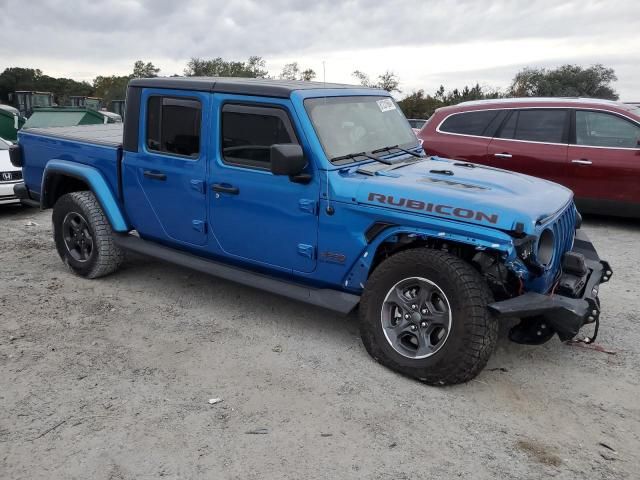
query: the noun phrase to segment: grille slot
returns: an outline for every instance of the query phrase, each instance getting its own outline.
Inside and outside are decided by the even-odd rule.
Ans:
[[[575,232],[574,230],[576,218],[576,210],[574,205],[572,202],[554,221],[546,225],[546,228],[552,228],[554,235],[554,249],[556,253],[550,267],[555,271],[560,265],[563,255],[572,248],[574,239]]]

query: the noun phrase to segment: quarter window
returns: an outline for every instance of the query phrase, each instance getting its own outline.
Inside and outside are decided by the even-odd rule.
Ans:
[[[264,169],[270,169],[270,150],[272,145],[277,144],[297,143],[296,137],[286,112],[280,108],[272,107],[260,107],[228,104],[223,107],[222,114],[222,155],[225,163],[234,164]]]
[[[147,132],[146,145],[149,150],[194,158],[199,157],[200,147],[201,113],[201,103],[193,99],[171,97],[153,96],[148,99],[147,114]]]
[[[578,110],[576,113],[576,145],[630,148],[638,148],[640,139],[640,127],[626,120],[611,114],[599,112]]]
[[[439,130],[443,132],[480,136],[486,135],[490,124],[496,118],[500,112],[499,110],[489,110],[487,111],[480,111],[466,112],[452,115],[446,119],[440,127]]]
[[[501,138],[550,143],[566,143],[566,131],[568,116],[568,111],[561,109],[533,109],[529,110],[514,110],[497,137]]]

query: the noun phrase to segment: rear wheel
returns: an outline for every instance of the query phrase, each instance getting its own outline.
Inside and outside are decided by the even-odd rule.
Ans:
[[[119,267],[124,258],[124,253],[113,243],[113,232],[95,195],[88,190],[66,194],[59,198],[54,207],[52,218],[56,248],[63,262],[76,274],[88,278],[97,278],[113,272]]]
[[[367,283],[361,300],[360,313],[361,333],[364,344],[370,354],[381,363],[402,373],[436,385],[454,384],[470,380],[483,369],[496,344],[499,325],[486,308],[492,298],[484,279],[468,263],[446,252],[420,248],[401,252],[384,261],[372,274]]]

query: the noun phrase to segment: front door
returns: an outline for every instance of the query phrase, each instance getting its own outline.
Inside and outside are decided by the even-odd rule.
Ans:
[[[593,202],[590,206],[597,209],[600,202],[609,200],[618,203],[640,204],[640,126],[625,118],[607,112],[588,110],[575,110],[575,138],[569,148],[569,165],[574,192],[579,199]]]
[[[142,237],[154,239],[173,244],[204,246],[207,242],[206,212],[207,208],[206,172],[207,168],[206,142],[202,138],[201,131],[206,122],[209,95],[162,90],[146,90],[141,97],[140,140],[138,152],[127,152],[123,164],[123,191],[131,222]]]
[[[294,119],[296,118],[289,101],[269,99],[267,103],[259,103],[258,99],[215,95],[213,111],[220,111],[216,128],[212,132],[215,148],[211,149],[214,157],[208,183],[211,194],[209,215],[214,238],[224,255],[244,262],[277,268],[287,271],[311,272],[316,268],[319,186],[318,175],[313,173],[313,165],[310,161],[307,167],[313,178],[309,183],[295,183],[285,176],[274,176],[270,170],[270,148],[272,144],[300,143],[307,155],[309,151]]]

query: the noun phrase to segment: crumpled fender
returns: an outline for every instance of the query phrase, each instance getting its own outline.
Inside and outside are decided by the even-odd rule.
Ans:
[[[114,231],[121,232],[126,232],[130,230],[114,194],[108,184],[99,170],[93,167],[75,162],[57,159],[53,159],[47,163],[42,176],[41,195],[41,202],[42,208],[46,208],[50,207],[47,197],[50,193],[47,189],[48,182],[52,175],[57,174],[61,174],[79,179],[85,182],[90,188],[96,197],[102,208]]]
[[[466,244],[473,246],[478,250],[491,250],[501,252],[509,260],[515,259],[515,250],[511,237],[506,233],[496,229],[479,227],[475,226],[473,231],[477,233],[474,237],[469,234],[425,228],[419,228],[398,226],[386,229],[370,242],[343,280],[343,287],[353,291],[361,291],[366,283],[376,251],[381,244],[392,239],[392,237],[402,234],[406,234],[420,238],[434,238]]]

